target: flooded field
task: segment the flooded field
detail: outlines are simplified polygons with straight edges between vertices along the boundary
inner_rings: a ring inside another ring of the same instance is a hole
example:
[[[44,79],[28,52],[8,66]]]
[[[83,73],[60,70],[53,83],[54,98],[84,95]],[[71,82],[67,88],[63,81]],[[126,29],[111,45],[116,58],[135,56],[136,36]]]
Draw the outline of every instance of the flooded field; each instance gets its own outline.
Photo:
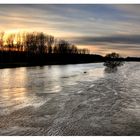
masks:
[[[110,70],[104,67],[102,63],[86,64],[46,66],[40,67],[26,67],[6,69],[0,69],[0,135],[81,135],[140,135],[140,62],[129,62],[120,67],[110,71]]]

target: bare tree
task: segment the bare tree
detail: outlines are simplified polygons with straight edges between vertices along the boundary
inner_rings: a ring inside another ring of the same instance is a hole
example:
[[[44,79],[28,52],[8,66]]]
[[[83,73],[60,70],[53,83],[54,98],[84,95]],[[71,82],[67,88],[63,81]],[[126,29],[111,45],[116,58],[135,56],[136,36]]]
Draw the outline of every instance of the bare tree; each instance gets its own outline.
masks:
[[[6,33],[2,32],[0,34],[0,51],[1,49],[3,52],[4,47],[3,49],[4,45],[4,34]]]
[[[46,38],[47,49],[47,53],[51,54],[53,52],[54,38],[53,36],[47,35]]]
[[[66,54],[89,54],[89,50],[87,49],[78,49],[75,45],[68,42],[69,41],[62,40],[58,40],[53,37],[54,36],[43,34],[45,33],[39,32],[34,32],[30,33],[26,32],[20,33],[13,33],[6,35],[8,37],[4,38],[4,32],[1,32],[0,35],[0,48],[2,51],[2,48],[9,48],[6,50],[12,51],[10,50],[17,51],[25,51],[35,53],[44,54],[42,53],[46,53],[53,54],[51,53]]]

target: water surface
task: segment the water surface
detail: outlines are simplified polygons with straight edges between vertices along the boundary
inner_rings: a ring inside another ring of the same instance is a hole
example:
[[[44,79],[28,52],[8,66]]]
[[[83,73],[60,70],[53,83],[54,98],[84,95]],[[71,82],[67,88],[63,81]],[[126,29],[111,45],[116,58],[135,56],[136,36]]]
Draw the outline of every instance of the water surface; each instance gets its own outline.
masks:
[[[46,66],[40,67],[26,67],[7,69],[0,69],[0,113],[0,135],[140,135],[140,115],[139,111],[140,107],[140,77],[139,79],[140,71],[140,63],[133,63],[126,63],[113,72],[106,71],[102,63],[86,64]]]

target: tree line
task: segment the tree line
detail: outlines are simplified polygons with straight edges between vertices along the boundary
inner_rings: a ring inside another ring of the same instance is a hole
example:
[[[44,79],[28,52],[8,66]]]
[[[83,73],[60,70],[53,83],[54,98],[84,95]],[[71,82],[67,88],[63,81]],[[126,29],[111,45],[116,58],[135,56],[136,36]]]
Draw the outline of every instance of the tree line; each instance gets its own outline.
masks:
[[[90,51],[87,49],[81,49],[77,48],[74,44],[72,44],[65,40],[59,40],[55,38],[53,37],[55,36],[45,34],[42,32],[26,32],[20,33],[22,32],[16,33],[9,33],[1,32],[0,35],[0,50],[3,51],[12,51],[27,52],[38,54],[75,54],[90,54]]]

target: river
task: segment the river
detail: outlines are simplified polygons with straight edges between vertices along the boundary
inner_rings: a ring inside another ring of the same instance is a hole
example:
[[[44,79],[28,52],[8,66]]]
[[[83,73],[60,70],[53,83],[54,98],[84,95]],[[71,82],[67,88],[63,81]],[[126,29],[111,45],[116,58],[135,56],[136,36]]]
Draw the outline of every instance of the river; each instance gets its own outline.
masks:
[[[140,135],[140,66],[140,62],[127,62],[122,66],[110,72],[103,65],[103,63],[77,64],[73,65],[59,65],[36,67],[27,67],[4,69],[0,69],[0,135],[81,135]]]

